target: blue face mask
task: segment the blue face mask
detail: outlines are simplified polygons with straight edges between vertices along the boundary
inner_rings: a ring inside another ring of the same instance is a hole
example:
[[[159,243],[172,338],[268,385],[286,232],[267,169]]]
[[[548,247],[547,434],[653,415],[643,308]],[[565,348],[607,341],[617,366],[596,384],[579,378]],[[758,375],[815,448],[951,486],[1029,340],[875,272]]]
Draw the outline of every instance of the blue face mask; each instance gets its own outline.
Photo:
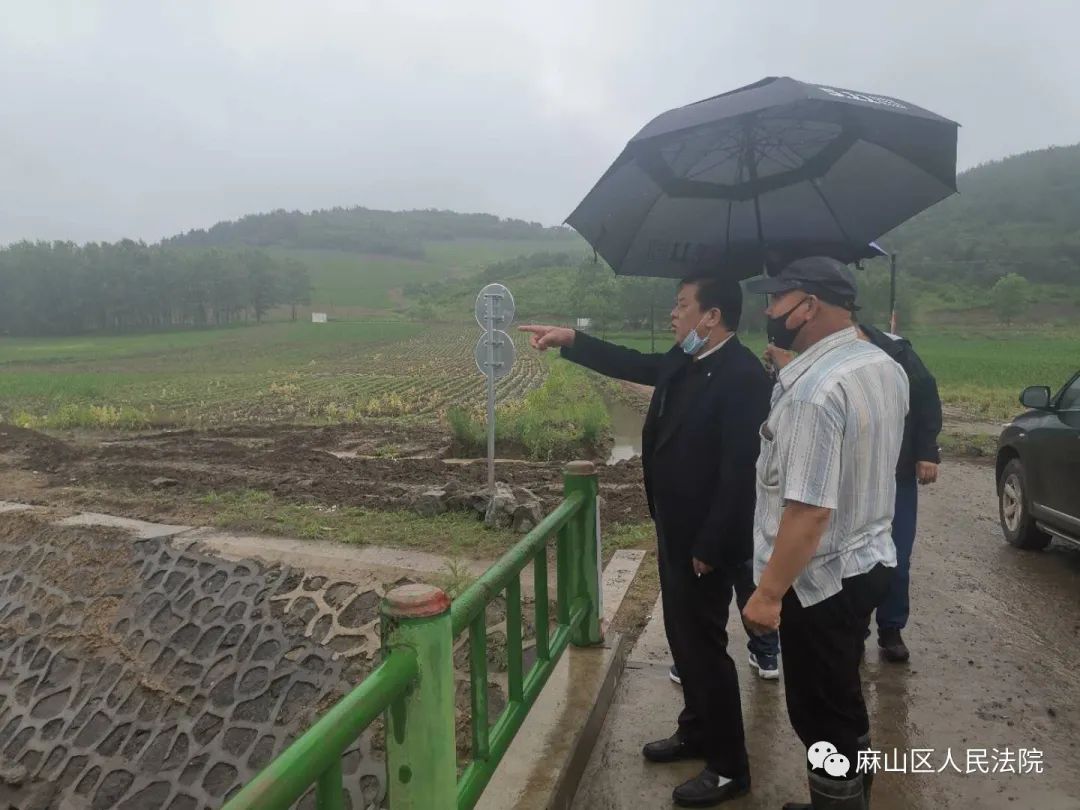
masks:
[[[697,328],[702,323],[700,322],[683,340],[680,345],[683,350],[687,355],[694,356],[707,344],[709,337],[702,337],[697,334]]]

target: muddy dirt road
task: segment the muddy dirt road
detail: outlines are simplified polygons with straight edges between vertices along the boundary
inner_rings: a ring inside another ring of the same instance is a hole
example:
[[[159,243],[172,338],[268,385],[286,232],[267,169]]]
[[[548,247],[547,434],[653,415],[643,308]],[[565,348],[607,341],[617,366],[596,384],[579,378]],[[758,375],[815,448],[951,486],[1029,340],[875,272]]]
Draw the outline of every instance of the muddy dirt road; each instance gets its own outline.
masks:
[[[992,467],[950,462],[939,485],[921,491],[920,531],[913,563],[912,619],[905,636],[913,654],[909,666],[884,663],[871,642],[863,672],[877,750],[908,752],[908,772],[880,773],[875,784],[874,810],[938,810],[944,808],[1013,808],[1017,810],[1062,810],[1080,808],[1080,600],[1080,550],[1056,545],[1041,553],[1020,552],[1005,545],[999,533]],[[667,651],[660,632],[650,645],[648,628],[627,670],[575,806],[594,808],[669,808],[671,789],[701,765],[649,766],[639,756],[641,742],[670,735],[681,696],[666,679]],[[745,634],[733,618],[729,628],[742,684],[754,785],[751,796],[729,804],[730,808],[776,808],[805,794],[802,756],[786,718],[781,686],[751,678],[744,655]],[[1042,773],[1013,773],[1021,748],[1042,752]],[[911,749],[935,749],[930,759],[934,773],[911,774]],[[960,774],[950,765],[938,774],[950,749]]]

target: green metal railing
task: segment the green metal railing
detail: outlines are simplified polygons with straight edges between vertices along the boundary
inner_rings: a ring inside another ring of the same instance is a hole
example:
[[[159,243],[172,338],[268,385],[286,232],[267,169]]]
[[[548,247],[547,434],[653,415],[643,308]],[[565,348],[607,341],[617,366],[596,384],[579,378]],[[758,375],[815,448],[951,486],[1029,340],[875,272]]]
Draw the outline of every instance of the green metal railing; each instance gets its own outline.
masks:
[[[342,755],[376,717],[385,713],[388,804],[391,810],[470,810],[476,803],[567,645],[588,646],[602,641],[600,621],[601,605],[597,535],[597,477],[593,463],[573,462],[565,468],[563,502],[452,603],[440,589],[424,585],[408,585],[389,592],[382,604],[383,663],[228,802],[224,810],[286,810],[315,785],[318,810],[342,810],[346,807],[341,764]],[[505,595],[508,698],[506,707],[492,724],[487,705],[487,605],[501,594]],[[469,634],[472,754],[461,776],[457,777],[453,641],[467,630]],[[520,577],[528,564],[533,563],[536,660],[525,672]],[[556,622],[551,629],[548,598],[548,541],[556,537]]]

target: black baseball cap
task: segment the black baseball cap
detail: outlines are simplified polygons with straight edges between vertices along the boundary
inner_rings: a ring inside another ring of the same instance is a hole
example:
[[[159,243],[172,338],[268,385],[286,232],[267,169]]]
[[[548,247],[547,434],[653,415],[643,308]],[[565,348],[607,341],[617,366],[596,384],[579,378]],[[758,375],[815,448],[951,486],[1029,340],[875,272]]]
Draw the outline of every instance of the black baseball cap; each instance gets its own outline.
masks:
[[[798,259],[788,264],[774,276],[765,276],[749,281],[746,286],[747,293],[779,294],[795,290],[802,290],[828,303],[854,311],[858,309],[855,303],[857,296],[857,282],[851,270],[840,261],[826,256],[815,256]]]

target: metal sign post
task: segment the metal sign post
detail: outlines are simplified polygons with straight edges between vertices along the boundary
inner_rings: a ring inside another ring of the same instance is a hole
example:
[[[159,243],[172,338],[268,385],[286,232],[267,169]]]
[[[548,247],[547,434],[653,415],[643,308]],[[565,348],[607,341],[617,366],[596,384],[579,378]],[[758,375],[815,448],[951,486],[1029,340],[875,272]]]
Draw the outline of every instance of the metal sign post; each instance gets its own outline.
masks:
[[[485,330],[476,345],[474,355],[478,369],[485,375],[487,382],[487,423],[488,487],[494,497],[495,490],[495,381],[509,374],[517,353],[512,338],[504,330],[512,324],[515,311],[514,300],[509,290],[501,284],[491,284],[483,288],[476,299],[475,310],[476,321]]]
[[[896,287],[897,255],[894,251],[890,256],[890,332],[896,334],[897,326],[896,303]]]

